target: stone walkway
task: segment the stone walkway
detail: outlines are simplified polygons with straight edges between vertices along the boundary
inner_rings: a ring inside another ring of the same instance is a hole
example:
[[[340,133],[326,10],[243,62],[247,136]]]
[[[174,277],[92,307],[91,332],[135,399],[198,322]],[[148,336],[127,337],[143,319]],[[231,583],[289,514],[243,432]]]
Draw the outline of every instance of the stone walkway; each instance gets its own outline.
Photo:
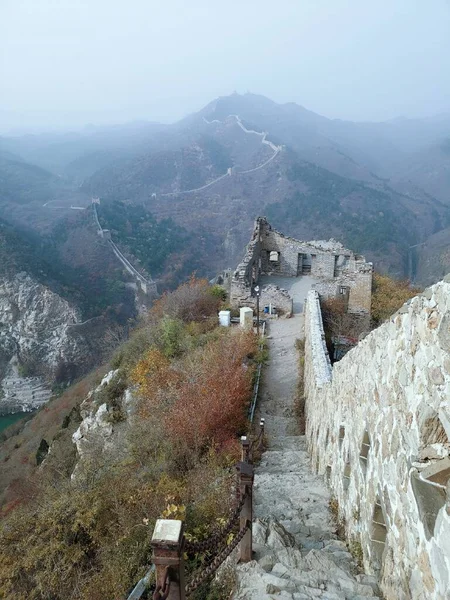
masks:
[[[307,600],[311,599],[334,600],[375,600],[377,591],[376,579],[360,573],[345,544],[337,539],[336,529],[329,507],[330,495],[322,478],[311,471],[304,436],[299,434],[294,409],[298,368],[295,340],[303,335],[303,316],[297,313],[292,319],[273,321],[269,329],[270,361],[264,372],[260,410],[266,421],[268,447],[255,473],[253,545],[256,559],[251,562],[237,567],[238,587],[234,600],[257,600],[274,599]]]

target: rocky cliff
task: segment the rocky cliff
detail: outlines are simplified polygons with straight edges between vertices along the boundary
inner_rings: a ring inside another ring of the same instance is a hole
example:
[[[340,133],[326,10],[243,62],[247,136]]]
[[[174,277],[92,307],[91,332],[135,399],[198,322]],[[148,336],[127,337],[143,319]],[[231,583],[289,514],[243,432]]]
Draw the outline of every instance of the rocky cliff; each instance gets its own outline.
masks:
[[[125,458],[130,451],[129,442],[130,425],[129,418],[136,410],[136,399],[128,387],[122,374],[117,370],[112,370],[105,375],[98,386],[91,390],[80,405],[80,411],[81,423],[71,438],[76,447],[77,456],[72,478],[76,477],[79,472],[88,467],[98,463],[99,469]]]
[[[0,402],[0,413],[15,412],[21,410],[32,410],[47,400],[50,396],[49,385],[62,375],[63,370],[65,374],[83,361],[87,349],[84,337],[78,334],[77,325],[81,321],[79,311],[47,287],[39,283],[26,273],[22,272],[10,277],[6,276],[0,278],[0,376],[3,393]]]

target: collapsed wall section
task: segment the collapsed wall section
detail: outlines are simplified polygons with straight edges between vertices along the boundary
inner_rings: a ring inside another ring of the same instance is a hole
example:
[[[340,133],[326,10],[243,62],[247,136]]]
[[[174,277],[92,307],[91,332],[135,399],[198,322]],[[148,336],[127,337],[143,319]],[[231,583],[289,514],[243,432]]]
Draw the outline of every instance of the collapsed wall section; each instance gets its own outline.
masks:
[[[231,278],[230,295],[230,301],[233,306],[242,306],[254,303],[252,296],[253,287],[258,281],[261,268],[260,255],[260,248],[261,244],[260,239],[260,221],[258,218],[255,222],[252,238],[246,248],[246,251],[242,261],[238,265]]]
[[[261,271],[265,274],[275,274],[293,277],[307,274],[317,278],[333,278],[344,268],[354,269],[355,255],[349,250],[345,249],[343,245],[335,240],[323,241],[311,241],[307,242],[294,239],[279,232],[272,227],[265,218],[258,218],[260,230]]]
[[[361,546],[366,570],[379,575],[381,588],[387,600],[424,599],[443,600],[448,598],[450,569],[450,280],[438,283],[410,301],[386,323],[370,334],[329,370],[317,292],[309,292],[305,310],[305,385],[307,428],[306,433],[314,467],[326,476],[339,505],[339,517],[344,520],[349,538]]]
[[[361,261],[354,261],[354,268],[346,268],[340,271],[336,277],[322,280],[314,285],[314,289],[319,293],[320,297],[329,298],[344,296],[347,300],[347,308],[348,312],[357,314],[366,313],[370,316],[371,306],[372,284],[373,266],[362,259]]]

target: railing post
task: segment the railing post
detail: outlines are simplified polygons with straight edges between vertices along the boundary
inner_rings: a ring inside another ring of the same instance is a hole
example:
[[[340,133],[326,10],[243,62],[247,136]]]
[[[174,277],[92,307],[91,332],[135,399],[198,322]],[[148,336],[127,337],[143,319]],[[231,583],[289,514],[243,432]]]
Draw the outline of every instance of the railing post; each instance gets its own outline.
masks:
[[[242,450],[241,458],[242,462],[248,462],[249,460],[250,443],[247,437],[248,436],[241,436],[241,440]]]
[[[153,548],[153,562],[156,568],[156,592],[160,589],[160,597],[169,600],[185,600],[184,562],[183,555],[184,534],[183,529],[183,522],[178,520],[172,520],[158,519],[156,523],[152,538],[151,544]]]
[[[260,452],[263,448],[264,444],[264,438],[265,422],[265,418],[261,418],[260,421],[260,432],[259,437],[260,435],[259,446],[259,450]]]
[[[240,543],[240,562],[248,562],[252,560],[252,491],[254,474],[253,465],[246,462],[238,462],[239,477],[239,481],[241,497],[247,494],[241,511],[240,518],[240,529],[244,528],[249,523],[251,524]]]

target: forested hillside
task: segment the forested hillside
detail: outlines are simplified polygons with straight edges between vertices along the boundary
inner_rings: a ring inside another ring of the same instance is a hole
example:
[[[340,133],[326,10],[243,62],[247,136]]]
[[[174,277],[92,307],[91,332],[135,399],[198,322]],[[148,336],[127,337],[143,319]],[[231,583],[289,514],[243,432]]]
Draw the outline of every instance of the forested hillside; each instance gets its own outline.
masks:
[[[55,176],[49,172],[35,165],[26,162],[18,156],[5,152],[0,151],[0,197],[2,201],[13,202],[23,204],[34,201],[40,201],[45,202],[57,187],[57,180]]]
[[[135,205],[118,201],[103,203],[98,209],[100,223],[105,229],[109,229],[114,239],[118,241],[129,253],[135,260],[135,264],[143,267],[153,278],[157,278],[163,288],[168,287],[173,287],[195,272],[202,274],[208,271],[207,257],[209,252],[214,252],[214,243],[210,236],[197,236],[178,225],[171,218],[158,220],[147,210],[141,205]]]
[[[105,227],[111,229],[114,241],[164,286],[172,286],[193,270],[210,277],[224,267],[232,267],[239,260],[257,214],[267,214],[278,228],[298,238],[336,237],[377,263],[378,267],[399,276],[424,278],[421,256],[433,256],[426,240],[439,239],[440,255],[450,244],[445,233],[434,239],[439,232],[445,232],[450,224],[447,179],[447,141],[450,135],[450,119],[401,120],[383,123],[355,123],[328,119],[292,103],[281,105],[261,96],[233,94],[216,99],[198,112],[172,125],[137,123],[122,126],[87,129],[79,133],[1,138],[0,143],[7,166],[3,179],[8,187],[2,198],[3,218],[53,233],[57,222],[66,221],[71,207],[88,208],[91,196],[101,197],[100,213]],[[442,271],[428,259],[427,282]],[[79,214],[69,220],[72,227],[76,220],[88,229],[88,221]],[[20,176],[19,169],[29,169],[29,183],[23,187],[27,177]],[[39,164],[41,168],[26,165],[26,161]]]
[[[70,264],[64,254],[64,248],[69,236],[74,236],[74,229],[69,229],[61,223],[52,236],[41,236],[27,229],[14,227],[0,219],[0,275],[12,277],[15,273],[23,271],[28,273],[39,282],[49,287],[59,295],[76,304],[81,309],[84,319],[101,314],[108,308],[133,303],[129,293],[120,279],[120,269],[106,274],[104,258],[98,257],[98,273],[93,269],[94,265],[91,259],[90,264],[78,264],[73,254]]]
[[[146,570],[151,550],[149,540],[156,519],[162,515],[182,517],[195,540],[205,539],[230,509],[234,464],[239,456],[239,435],[245,432],[247,408],[251,395],[254,369],[259,359],[254,334],[216,327],[222,292],[203,281],[193,279],[159,301],[126,344],[117,351],[109,366],[54,400],[29,423],[0,445],[1,498],[5,502],[0,523],[0,595],[18,599],[48,600],[123,598]],[[188,570],[208,560],[208,553],[188,556]],[[203,585],[198,598],[213,597]],[[102,376],[109,368],[113,370],[100,386]],[[96,390],[88,395],[90,386]]]
[[[217,99],[198,113],[187,118],[178,125],[180,144],[192,144],[178,151],[172,150],[133,157],[121,165],[117,163],[97,173],[82,185],[107,200],[119,199],[144,204],[158,218],[170,218],[193,233],[199,231],[199,224],[222,242],[219,261],[211,261],[210,268],[222,267],[224,258],[230,266],[237,261],[256,214],[268,214],[275,225],[297,237],[336,237],[378,263],[381,268],[400,276],[414,277],[410,247],[422,243],[431,235],[449,225],[449,207],[419,187],[400,178],[386,179],[384,162],[377,176],[375,170],[388,153],[404,160],[404,145],[401,139],[395,147],[393,129],[399,131],[399,136],[410,135],[407,128],[383,126],[336,123],[294,105],[278,105],[261,96],[237,95]],[[275,160],[260,170],[254,168],[265,163],[272,154],[255,132],[268,132],[268,139],[283,148]],[[215,141],[215,154],[220,147],[220,169],[205,149],[205,133]],[[233,168],[231,175],[209,185],[219,175],[226,174],[226,165]],[[247,133],[243,132],[233,115],[238,115]],[[364,140],[370,142],[365,150],[361,150]],[[189,190],[207,185],[196,193]],[[212,165],[208,171],[203,171],[206,164]],[[188,166],[189,179],[183,174]]]

